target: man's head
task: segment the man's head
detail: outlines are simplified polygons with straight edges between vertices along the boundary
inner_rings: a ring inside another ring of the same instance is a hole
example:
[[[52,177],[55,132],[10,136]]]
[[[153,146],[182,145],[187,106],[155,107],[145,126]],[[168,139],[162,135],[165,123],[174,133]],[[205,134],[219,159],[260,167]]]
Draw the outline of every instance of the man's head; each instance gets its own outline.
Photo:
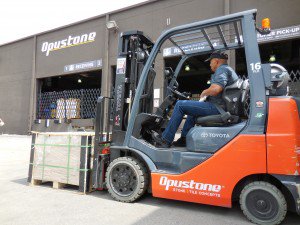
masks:
[[[228,55],[223,52],[219,51],[215,51],[215,53],[214,51],[206,61],[205,59],[205,62],[210,61],[210,66],[212,71],[215,72],[220,65],[227,63],[228,57]]]

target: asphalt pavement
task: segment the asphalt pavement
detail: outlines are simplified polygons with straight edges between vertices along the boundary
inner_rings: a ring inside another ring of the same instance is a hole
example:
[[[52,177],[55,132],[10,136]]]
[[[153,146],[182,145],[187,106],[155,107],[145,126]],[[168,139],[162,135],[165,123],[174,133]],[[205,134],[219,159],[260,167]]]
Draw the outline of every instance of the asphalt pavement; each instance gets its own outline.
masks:
[[[201,224],[206,225],[238,225],[251,224],[243,215],[237,204],[231,209],[204,205],[170,200],[155,198],[148,194],[139,201],[135,203],[122,203],[114,201],[106,191],[98,191],[85,195],[79,193],[74,186],[66,187],[62,189],[53,189],[51,184],[45,184],[38,186],[30,186],[27,181],[31,136],[0,135],[0,225],[91,225],[197,225]],[[283,224],[300,225],[300,216],[289,212]]]

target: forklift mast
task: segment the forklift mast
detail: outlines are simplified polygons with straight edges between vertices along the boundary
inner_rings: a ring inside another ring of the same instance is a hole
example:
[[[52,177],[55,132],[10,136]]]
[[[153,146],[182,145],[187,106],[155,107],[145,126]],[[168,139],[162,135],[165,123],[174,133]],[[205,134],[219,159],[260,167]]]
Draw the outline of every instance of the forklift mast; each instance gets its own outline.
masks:
[[[104,186],[103,182],[104,172],[107,166],[109,159],[105,153],[107,144],[109,144],[111,139],[110,136],[113,135],[113,144],[116,145],[124,142],[125,135],[127,128],[128,121],[130,117],[131,108],[141,74],[150,53],[153,47],[154,43],[140,31],[135,30],[121,33],[119,40],[116,74],[114,93],[112,98],[105,97],[101,96],[97,101],[95,127],[95,137],[94,144],[95,148],[93,176],[93,188],[98,189],[102,189]],[[146,87],[141,98],[140,107],[139,111],[151,112],[153,103],[153,83],[155,76],[154,68],[150,68],[149,76],[146,82]],[[111,120],[113,123],[111,126]]]
[[[128,31],[130,32],[125,32],[120,35],[118,51],[118,55],[116,73],[114,100],[113,115],[113,131],[126,131],[128,122],[130,115],[132,103],[135,96],[138,83],[143,69],[154,44],[153,42],[140,31]],[[152,74],[146,83],[147,88],[145,88],[145,92],[141,104],[140,109],[149,113],[152,109],[152,102],[153,86],[154,74]]]

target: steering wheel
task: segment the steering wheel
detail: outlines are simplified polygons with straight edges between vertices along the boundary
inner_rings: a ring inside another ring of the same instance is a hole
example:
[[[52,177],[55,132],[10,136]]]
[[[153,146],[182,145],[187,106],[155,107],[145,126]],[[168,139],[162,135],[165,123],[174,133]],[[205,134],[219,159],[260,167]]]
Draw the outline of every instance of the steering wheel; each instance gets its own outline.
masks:
[[[176,90],[171,88],[171,87],[168,86],[168,88],[167,86],[168,90],[170,90],[175,97],[181,100],[189,100],[188,96],[190,95],[187,93],[182,93]]]

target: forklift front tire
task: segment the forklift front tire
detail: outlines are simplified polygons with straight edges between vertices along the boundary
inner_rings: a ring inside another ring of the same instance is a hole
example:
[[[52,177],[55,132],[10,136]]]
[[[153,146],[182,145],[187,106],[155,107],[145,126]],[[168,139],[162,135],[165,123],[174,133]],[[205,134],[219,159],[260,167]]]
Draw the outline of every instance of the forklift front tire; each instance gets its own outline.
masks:
[[[115,200],[123,202],[133,202],[139,198],[144,194],[148,187],[149,179],[149,175],[147,170],[144,164],[138,160],[134,158],[130,157],[121,157],[112,161],[109,166],[106,173],[106,185],[110,194]]]
[[[283,195],[279,189],[275,186],[269,183],[260,181],[256,181],[249,184],[244,187],[240,195],[240,202],[241,208],[244,214],[251,222],[262,225],[271,225],[280,224],[284,219],[286,215],[287,211],[287,204],[285,199]]]

